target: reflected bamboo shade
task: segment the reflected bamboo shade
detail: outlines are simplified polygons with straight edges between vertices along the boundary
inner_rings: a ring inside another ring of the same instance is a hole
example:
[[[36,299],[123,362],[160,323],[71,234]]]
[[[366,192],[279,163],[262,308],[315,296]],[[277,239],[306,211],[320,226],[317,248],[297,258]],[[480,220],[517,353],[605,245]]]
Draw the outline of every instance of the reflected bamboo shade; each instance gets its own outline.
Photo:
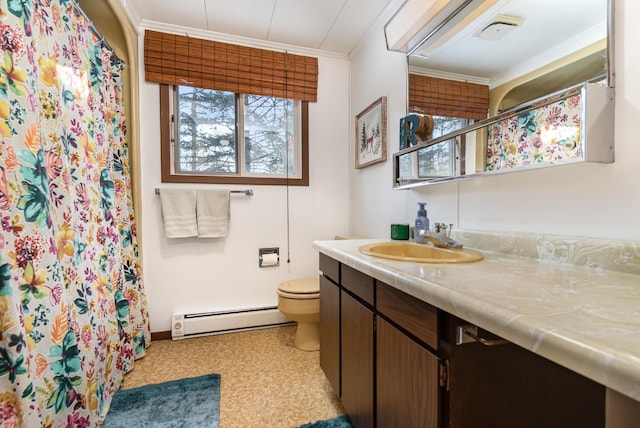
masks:
[[[489,106],[489,87],[485,85],[457,81],[413,74],[409,74],[409,111],[423,114],[480,120],[487,118]]]
[[[317,58],[303,56],[178,35],[145,30],[144,50],[145,80],[151,82],[172,85],[179,85],[256,95],[271,96],[313,102],[317,101],[318,63]]]

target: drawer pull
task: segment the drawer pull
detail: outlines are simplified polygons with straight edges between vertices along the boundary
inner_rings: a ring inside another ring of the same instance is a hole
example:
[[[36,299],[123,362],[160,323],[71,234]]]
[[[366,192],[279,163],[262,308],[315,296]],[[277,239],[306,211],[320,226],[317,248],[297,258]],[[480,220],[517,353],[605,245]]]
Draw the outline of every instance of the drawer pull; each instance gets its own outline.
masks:
[[[510,343],[504,339],[490,339],[484,338],[478,335],[478,327],[471,325],[466,325],[464,326],[457,326],[457,332],[456,345],[460,345],[471,341],[471,339],[482,344],[486,346],[496,346]]]

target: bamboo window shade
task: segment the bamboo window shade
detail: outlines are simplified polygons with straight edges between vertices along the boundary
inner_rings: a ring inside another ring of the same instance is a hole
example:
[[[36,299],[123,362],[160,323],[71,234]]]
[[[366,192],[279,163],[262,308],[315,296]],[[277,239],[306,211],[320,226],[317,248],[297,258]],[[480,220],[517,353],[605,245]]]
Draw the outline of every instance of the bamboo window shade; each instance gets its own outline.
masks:
[[[485,85],[445,79],[413,74],[409,74],[409,111],[423,114],[479,120],[486,119],[488,115],[489,103],[489,87]]]
[[[172,85],[179,85],[256,95],[271,96],[313,102],[317,101],[318,63],[317,58],[303,56],[178,35],[146,30],[144,44],[145,79],[150,82]]]

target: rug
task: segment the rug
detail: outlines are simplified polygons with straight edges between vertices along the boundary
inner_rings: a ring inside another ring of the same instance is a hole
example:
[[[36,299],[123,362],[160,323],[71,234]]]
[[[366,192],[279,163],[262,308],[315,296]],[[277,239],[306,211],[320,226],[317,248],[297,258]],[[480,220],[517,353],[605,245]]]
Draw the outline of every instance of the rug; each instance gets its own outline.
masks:
[[[202,428],[219,427],[220,375],[212,374],[192,378],[188,378],[130,389],[117,391],[114,396],[108,413],[102,428],[151,428],[175,428],[179,427]]]
[[[347,415],[342,415],[335,418],[327,420],[323,420],[305,424],[298,428],[352,428],[351,421]]]

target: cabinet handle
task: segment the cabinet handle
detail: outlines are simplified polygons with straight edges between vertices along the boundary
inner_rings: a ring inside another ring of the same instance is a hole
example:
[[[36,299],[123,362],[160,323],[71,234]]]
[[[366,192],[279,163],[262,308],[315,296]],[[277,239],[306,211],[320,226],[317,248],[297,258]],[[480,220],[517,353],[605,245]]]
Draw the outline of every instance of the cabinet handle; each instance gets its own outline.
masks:
[[[487,339],[482,337],[478,335],[477,331],[477,327],[472,325],[466,325],[464,326],[457,326],[457,336],[456,345],[460,345],[471,341],[467,338],[470,338],[486,346],[496,346],[510,343],[504,339]]]

